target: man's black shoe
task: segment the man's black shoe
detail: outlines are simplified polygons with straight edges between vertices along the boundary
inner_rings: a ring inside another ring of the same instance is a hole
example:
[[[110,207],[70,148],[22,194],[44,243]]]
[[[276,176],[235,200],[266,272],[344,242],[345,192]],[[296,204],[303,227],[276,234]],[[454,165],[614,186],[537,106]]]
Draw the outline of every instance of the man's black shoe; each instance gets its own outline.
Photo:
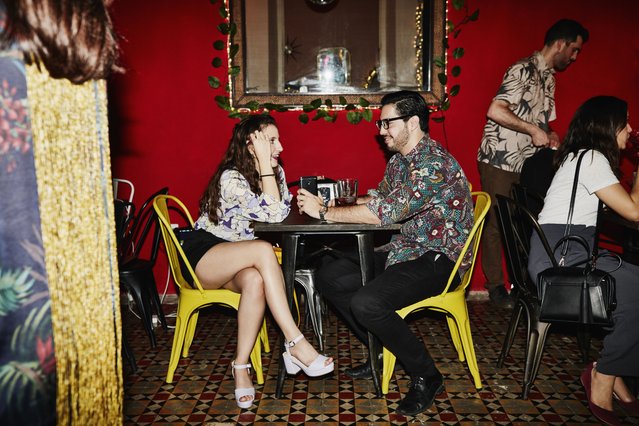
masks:
[[[345,369],[345,374],[355,379],[372,379],[372,374],[370,361],[368,359],[366,362],[358,366],[353,368],[349,368]]]
[[[499,286],[489,290],[489,298],[492,303],[500,307],[507,308],[513,308],[513,301],[511,297],[506,290],[504,286]]]
[[[404,399],[399,403],[396,412],[405,416],[414,416],[426,410],[431,407],[437,394],[441,393],[444,389],[443,383],[443,379],[440,374],[440,378],[427,378],[419,376],[412,377],[408,393]]]

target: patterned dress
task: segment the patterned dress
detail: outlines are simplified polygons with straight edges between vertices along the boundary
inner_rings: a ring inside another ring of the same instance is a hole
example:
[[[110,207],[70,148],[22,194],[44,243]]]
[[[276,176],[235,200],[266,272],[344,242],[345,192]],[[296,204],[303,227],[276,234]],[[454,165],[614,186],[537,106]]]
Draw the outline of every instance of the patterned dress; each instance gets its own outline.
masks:
[[[194,228],[206,230],[214,235],[227,241],[241,241],[255,239],[252,223],[256,221],[260,222],[275,223],[283,221],[289,214],[291,206],[292,195],[287,187],[285,175],[283,169],[278,166],[276,176],[281,196],[280,201],[267,194],[256,194],[252,191],[248,182],[241,173],[235,170],[227,170],[223,172],[220,181],[221,192],[218,213],[219,221],[217,225],[211,222],[206,213],[202,214],[195,223]]]
[[[25,68],[21,53],[9,46],[0,47],[0,404],[0,424],[6,425],[21,424],[53,424],[55,420],[55,362],[51,321],[51,301],[45,269],[31,124]],[[0,0],[0,34],[4,25],[4,9]]]
[[[538,51],[531,56],[519,61],[513,65],[506,71],[501,85],[494,100],[503,100],[510,104],[510,110],[518,117],[527,122],[532,123],[545,130],[549,130],[549,122],[556,118],[554,97],[555,85],[554,70],[546,65],[544,58]],[[477,157],[478,161],[490,164],[494,167],[511,172],[520,173],[524,161],[540,149],[532,145],[532,137],[525,133],[517,132],[501,126],[488,118],[485,126],[482,140]]]

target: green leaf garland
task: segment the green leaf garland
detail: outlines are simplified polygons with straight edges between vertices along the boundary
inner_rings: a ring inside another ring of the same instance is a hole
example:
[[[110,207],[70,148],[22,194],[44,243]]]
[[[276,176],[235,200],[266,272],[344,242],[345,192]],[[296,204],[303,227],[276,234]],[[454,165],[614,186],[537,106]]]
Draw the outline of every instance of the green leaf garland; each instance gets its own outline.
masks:
[[[347,102],[343,96],[339,96],[339,103],[336,107],[333,100],[317,98],[302,106],[298,119],[301,123],[306,124],[312,120],[308,113],[314,113],[312,121],[323,119],[328,122],[333,122],[337,120],[339,110],[346,110],[346,120],[352,124],[358,124],[363,120],[371,122],[373,116],[369,101],[363,97],[359,98],[357,105]],[[227,72],[228,82],[225,86],[226,95],[214,96],[218,107],[228,112],[229,118],[242,118],[252,113],[286,112],[291,109],[281,104],[271,103],[260,103],[256,101],[250,101],[244,109],[236,109],[231,106],[230,97],[230,79],[240,73],[240,66],[230,65]],[[460,88],[459,84],[454,85],[448,90],[449,77],[446,72],[446,58],[433,58],[434,65],[442,70],[437,75],[438,82],[444,87],[444,96],[431,108],[431,112],[441,112],[441,116],[433,116],[432,120],[437,123],[443,123],[445,119],[443,112],[450,108],[450,98],[458,95]],[[223,52],[227,46],[229,41],[237,32],[237,25],[229,20],[228,0],[210,0],[210,4],[222,3],[218,10],[219,16],[225,20],[216,27],[225,40],[216,40],[213,44],[214,51]],[[470,22],[479,20],[479,8],[470,14],[466,0],[452,0],[452,6],[457,11],[465,9],[465,15],[461,21],[456,24],[450,21],[446,22],[447,33],[455,38],[459,36],[463,26]],[[239,44],[231,44],[228,48],[228,56],[229,64],[233,64],[233,59],[239,51]],[[219,89],[221,85],[220,77],[208,76],[208,84],[213,89]],[[458,60],[464,56],[464,48],[458,47],[453,50],[451,55],[453,59]],[[221,68],[224,62],[221,57],[217,56],[210,62],[215,69]],[[461,68],[458,64],[451,68],[450,77],[458,77],[461,73]],[[448,37],[444,41],[445,48],[449,50]]]

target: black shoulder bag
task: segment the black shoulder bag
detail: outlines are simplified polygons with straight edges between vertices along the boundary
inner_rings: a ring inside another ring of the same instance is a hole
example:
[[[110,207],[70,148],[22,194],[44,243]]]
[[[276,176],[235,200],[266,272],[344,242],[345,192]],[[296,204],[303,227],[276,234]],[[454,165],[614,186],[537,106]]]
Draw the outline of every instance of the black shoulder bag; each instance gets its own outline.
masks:
[[[599,325],[607,326],[612,324],[612,312],[616,307],[616,286],[615,279],[607,272],[596,268],[597,252],[597,244],[595,243],[591,253],[588,243],[583,237],[576,235],[570,235],[570,231],[577,189],[580,165],[584,156],[588,151],[584,151],[578,158],[573,185],[567,223],[564,235],[556,244],[553,251],[562,246],[561,257],[558,266],[549,268],[541,272],[538,276],[538,287],[541,304],[539,321],[548,322],[560,322]],[[586,255],[585,260],[571,266],[564,266],[564,261],[570,241],[574,241],[584,248]],[[613,255],[606,252],[604,255]]]

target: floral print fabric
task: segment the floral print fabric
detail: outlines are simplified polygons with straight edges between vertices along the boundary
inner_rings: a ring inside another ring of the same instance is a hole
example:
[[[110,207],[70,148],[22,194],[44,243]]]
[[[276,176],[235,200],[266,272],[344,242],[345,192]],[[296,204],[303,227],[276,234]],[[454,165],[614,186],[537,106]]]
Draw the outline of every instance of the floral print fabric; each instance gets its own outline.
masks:
[[[280,201],[267,194],[256,194],[252,191],[248,182],[241,173],[236,170],[225,170],[220,179],[221,192],[218,213],[219,221],[217,225],[211,222],[206,213],[202,214],[195,223],[195,229],[203,229],[227,241],[239,241],[256,239],[251,224],[256,221],[260,222],[275,223],[283,221],[289,214],[291,205],[292,195],[288,189],[283,169],[278,166],[276,176],[281,196]]]
[[[453,262],[457,260],[474,223],[473,204],[467,178],[457,161],[437,142],[426,135],[411,152],[404,156],[397,154],[392,157],[387,166],[384,177],[376,189],[368,192],[372,197],[366,205],[373,213],[379,217],[383,225],[402,222],[401,233],[393,236],[387,248],[390,250],[386,266],[415,259],[429,251],[436,251],[444,254]],[[470,266],[470,252],[461,266],[461,273]]]
[[[538,51],[531,56],[519,61],[507,69],[497,94],[493,100],[503,100],[510,104],[510,110],[518,117],[527,122],[532,123],[545,130],[549,131],[549,122],[556,118],[554,97],[555,85],[554,70],[546,65],[544,58]],[[514,131],[500,125],[489,119],[485,126],[482,140],[477,157],[478,161],[487,163],[497,168],[516,173],[520,173],[524,161],[537,152],[540,148],[533,146],[531,135]]]
[[[30,424],[28,425],[55,424],[55,361],[50,308],[51,303],[45,271],[31,126],[27,93],[26,73],[21,53],[10,46],[0,46],[0,404],[0,425]],[[3,5],[0,0],[0,34],[4,26],[5,15]]]

